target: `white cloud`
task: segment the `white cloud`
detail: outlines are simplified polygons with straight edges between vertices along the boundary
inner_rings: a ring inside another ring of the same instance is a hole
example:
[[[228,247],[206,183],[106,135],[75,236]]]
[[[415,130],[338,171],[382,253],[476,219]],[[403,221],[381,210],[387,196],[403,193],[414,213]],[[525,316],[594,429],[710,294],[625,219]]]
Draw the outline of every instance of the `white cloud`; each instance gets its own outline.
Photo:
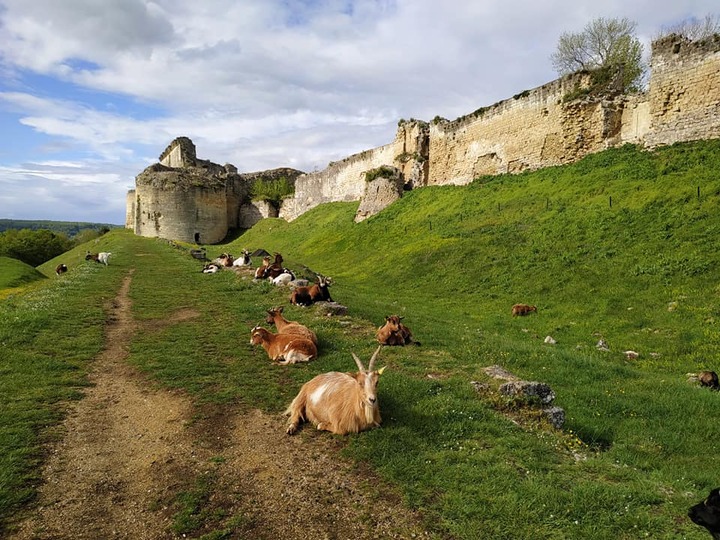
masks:
[[[287,165],[310,171],[349,154],[391,142],[399,118],[431,119],[438,114],[451,119],[556,78],[548,59],[562,31],[577,31],[595,17],[627,17],[638,22],[638,34],[648,43],[661,27],[694,14],[701,17],[715,9],[715,0],[690,0],[684,3],[642,0],[636,2],[575,0],[468,2],[464,0],[307,0],[292,2],[285,0],[103,0],[0,0],[0,109],[16,121],[14,133],[25,129],[13,147],[19,151],[0,155],[0,213],[35,205],[31,198],[15,192],[17,175],[32,179],[45,194],[62,184],[53,201],[68,200],[77,193],[67,186],[106,183],[112,188],[94,195],[107,199],[116,221],[124,219],[124,195],[110,201],[149,163],[178,135],[192,137],[202,158],[233,163],[246,172]],[[32,162],[50,169],[39,182],[23,164]],[[73,202],[53,206],[70,211]],[[84,212],[80,204],[72,212]]]

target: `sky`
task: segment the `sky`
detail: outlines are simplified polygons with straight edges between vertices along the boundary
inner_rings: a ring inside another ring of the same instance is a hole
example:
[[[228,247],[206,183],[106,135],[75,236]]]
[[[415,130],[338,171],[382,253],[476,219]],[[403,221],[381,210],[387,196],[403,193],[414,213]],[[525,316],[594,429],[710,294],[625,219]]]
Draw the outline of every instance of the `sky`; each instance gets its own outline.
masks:
[[[637,35],[649,55],[650,43],[661,31],[683,20],[720,12],[717,0],[469,0],[0,0],[0,218],[125,224],[125,197],[141,170],[154,163],[172,140],[182,135],[194,140],[198,158],[235,165],[241,173],[289,166],[307,172],[324,169],[331,161],[393,142],[399,119],[431,120],[438,115],[451,120],[558,78],[550,60],[562,32],[579,32],[595,18],[627,18],[637,23]]]

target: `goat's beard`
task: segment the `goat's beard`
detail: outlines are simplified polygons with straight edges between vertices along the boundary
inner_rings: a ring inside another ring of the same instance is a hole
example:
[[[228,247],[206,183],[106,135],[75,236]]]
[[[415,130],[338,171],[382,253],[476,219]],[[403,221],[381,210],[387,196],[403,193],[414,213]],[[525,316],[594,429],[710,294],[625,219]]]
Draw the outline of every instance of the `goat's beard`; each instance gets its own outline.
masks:
[[[369,425],[373,425],[375,421],[375,406],[371,405],[366,402],[364,405],[365,417],[366,423]]]

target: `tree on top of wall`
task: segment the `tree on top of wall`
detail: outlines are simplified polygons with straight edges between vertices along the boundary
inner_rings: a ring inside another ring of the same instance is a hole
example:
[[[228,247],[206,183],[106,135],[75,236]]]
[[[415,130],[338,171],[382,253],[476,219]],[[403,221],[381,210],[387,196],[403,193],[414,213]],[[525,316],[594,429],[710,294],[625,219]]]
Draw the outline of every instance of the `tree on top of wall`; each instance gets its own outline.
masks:
[[[589,22],[581,33],[564,32],[560,37],[556,49],[550,58],[554,67],[561,76],[580,71],[601,71],[612,74],[612,79],[619,82],[621,92],[637,92],[641,87],[647,68],[642,59],[643,46],[634,33],[638,24],[626,18],[618,19],[607,19],[600,17]]]

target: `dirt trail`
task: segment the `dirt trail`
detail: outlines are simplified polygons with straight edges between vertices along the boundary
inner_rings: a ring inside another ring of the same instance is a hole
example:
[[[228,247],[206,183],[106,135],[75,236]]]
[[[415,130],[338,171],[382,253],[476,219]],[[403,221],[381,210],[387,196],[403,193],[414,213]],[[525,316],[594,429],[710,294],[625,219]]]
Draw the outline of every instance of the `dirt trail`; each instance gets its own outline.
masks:
[[[94,364],[85,398],[76,403],[63,425],[64,438],[53,447],[44,468],[38,504],[10,537],[14,540],[41,539],[159,539],[200,536],[218,526],[229,531],[224,538],[285,539],[428,538],[415,515],[403,509],[399,498],[370,472],[337,457],[337,440],[323,433],[306,432],[291,438],[284,434],[285,419],[256,412],[241,414],[225,410],[197,410],[184,394],[155,388],[127,363],[127,347],[136,329],[128,296],[133,272],[126,277],[109,311],[105,348]],[[199,528],[186,536],[172,533],[175,495],[199,482],[214,486],[202,507],[218,517],[206,519],[210,529]],[[161,324],[172,324],[198,315],[186,310]]]

